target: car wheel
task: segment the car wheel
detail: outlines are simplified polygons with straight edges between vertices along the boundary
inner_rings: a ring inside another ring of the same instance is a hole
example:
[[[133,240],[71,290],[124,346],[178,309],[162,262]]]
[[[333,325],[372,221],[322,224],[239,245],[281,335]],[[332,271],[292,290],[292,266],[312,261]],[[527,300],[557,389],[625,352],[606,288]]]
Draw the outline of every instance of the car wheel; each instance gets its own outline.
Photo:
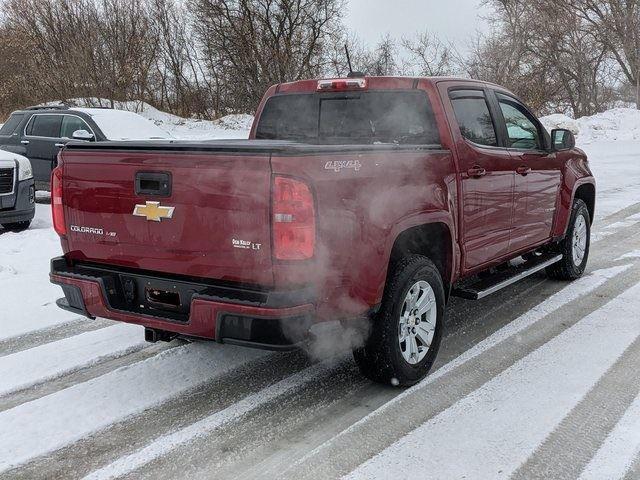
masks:
[[[369,378],[375,381],[396,386],[411,386],[426,376],[433,364],[437,355],[443,333],[445,313],[445,297],[443,283],[439,272],[433,263],[425,257],[412,254],[397,265],[387,286],[380,309],[372,319],[371,330],[364,345],[354,350],[354,357],[362,373]]]
[[[558,245],[558,250],[563,256],[562,260],[548,267],[546,271],[551,278],[563,280],[573,280],[579,278],[584,272],[587,264],[590,248],[590,241],[591,223],[590,214],[587,206],[584,201],[580,199],[575,199],[573,206],[569,226],[565,237]]]
[[[26,221],[22,222],[18,222],[12,223],[2,224],[3,228],[9,231],[16,232],[24,231],[24,230],[28,229],[31,223],[31,221]]]

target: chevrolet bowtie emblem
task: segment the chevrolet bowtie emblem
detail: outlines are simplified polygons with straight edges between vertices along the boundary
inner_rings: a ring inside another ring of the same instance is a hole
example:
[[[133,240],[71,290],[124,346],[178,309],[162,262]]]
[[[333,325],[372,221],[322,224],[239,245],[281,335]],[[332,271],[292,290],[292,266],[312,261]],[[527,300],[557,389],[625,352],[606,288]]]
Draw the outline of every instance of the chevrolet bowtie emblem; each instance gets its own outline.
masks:
[[[175,207],[160,206],[160,202],[147,201],[145,205],[136,204],[132,215],[144,217],[149,221],[159,222],[163,219],[171,219],[174,213]]]

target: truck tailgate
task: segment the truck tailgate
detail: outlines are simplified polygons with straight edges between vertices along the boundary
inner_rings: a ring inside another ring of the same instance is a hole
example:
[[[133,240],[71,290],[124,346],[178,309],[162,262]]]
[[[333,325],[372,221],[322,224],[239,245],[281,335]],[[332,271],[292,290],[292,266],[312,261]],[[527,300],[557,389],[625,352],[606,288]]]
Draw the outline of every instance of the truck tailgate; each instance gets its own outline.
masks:
[[[234,154],[227,152],[157,152],[149,151],[103,150],[66,149],[62,154],[63,188],[69,257],[78,260],[137,268],[151,271],[268,286],[273,284],[270,238],[270,202],[271,174],[269,153]],[[170,178],[170,191],[151,194],[140,191],[159,188],[158,179]]]

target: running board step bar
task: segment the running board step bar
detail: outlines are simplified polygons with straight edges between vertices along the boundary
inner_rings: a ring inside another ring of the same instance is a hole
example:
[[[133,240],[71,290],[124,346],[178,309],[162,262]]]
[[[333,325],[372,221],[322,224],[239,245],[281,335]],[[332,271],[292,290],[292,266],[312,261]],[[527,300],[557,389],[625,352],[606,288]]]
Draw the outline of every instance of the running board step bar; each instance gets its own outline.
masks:
[[[536,258],[511,267],[487,278],[478,279],[469,283],[464,283],[456,287],[452,291],[452,296],[473,300],[481,299],[517,282],[551,265],[560,261],[563,257],[557,254],[544,254]]]

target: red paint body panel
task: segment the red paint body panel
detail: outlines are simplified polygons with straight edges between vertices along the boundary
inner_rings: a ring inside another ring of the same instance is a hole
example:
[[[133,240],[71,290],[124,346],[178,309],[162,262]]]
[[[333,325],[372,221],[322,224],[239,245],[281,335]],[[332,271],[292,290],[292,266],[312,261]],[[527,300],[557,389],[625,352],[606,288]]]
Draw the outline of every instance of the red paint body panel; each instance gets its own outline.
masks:
[[[317,302],[321,318],[326,319],[361,314],[381,301],[390,252],[397,235],[408,228],[436,221],[444,222],[453,231],[453,217],[455,209],[455,170],[450,152],[398,152],[375,152],[317,157],[272,157],[273,173],[292,175],[305,181],[313,186],[317,204],[317,241],[315,258],[305,262],[280,262],[274,264],[274,283],[279,288],[308,283],[316,285],[323,294]],[[326,162],[335,160],[358,160],[361,165],[359,170],[343,169],[339,172],[323,168]]]
[[[214,338],[217,311],[272,317],[312,313],[317,321],[360,316],[381,302],[391,253],[397,237],[412,227],[438,223],[450,233],[449,257],[444,268],[444,282],[449,285],[477,272],[499,264],[564,235],[577,187],[594,181],[585,156],[579,149],[534,156],[502,147],[482,148],[462,138],[448,94],[451,87],[473,87],[505,91],[487,83],[446,79],[380,78],[367,78],[367,89],[418,89],[429,97],[441,138],[441,149],[407,147],[330,149],[315,151],[267,151],[228,153],[212,151],[132,150],[66,149],[61,153],[66,224],[105,229],[103,236],[72,231],[61,240],[68,264],[87,262],[237,284],[282,291],[313,287],[316,293],[314,301],[278,309],[208,301],[193,300],[187,325],[108,309],[98,283],[56,275],[55,281],[78,285],[90,314],[206,338]],[[314,258],[306,261],[277,261],[272,256],[271,193],[274,174],[288,176],[306,182],[315,198],[316,238]],[[170,172],[173,183],[171,196],[162,199],[135,194],[134,178],[138,172]],[[255,139],[256,127],[267,99],[274,95],[317,91],[317,79],[272,86],[258,108],[250,136]],[[151,200],[176,208],[173,218],[156,222],[132,215],[135,205]],[[325,168],[329,163],[350,161],[359,168]],[[487,172],[479,179],[469,173],[478,166]],[[249,242],[249,249],[235,247],[233,239]],[[523,166],[530,168],[525,174],[517,172]]]
[[[103,228],[106,234],[94,235],[69,231],[65,252],[70,260],[89,260],[107,264],[162,272],[269,286],[273,284],[270,243],[270,199],[271,175],[268,156],[258,155],[246,156],[191,154],[100,152],[69,150],[63,154],[65,220],[70,225]],[[172,175],[172,195],[164,198],[136,195],[134,187],[136,172],[168,172]],[[156,222],[132,215],[134,206],[148,200],[175,207],[173,218]],[[258,251],[233,247],[232,239],[246,240],[260,246]],[[116,233],[112,238],[106,235],[107,231]]]

